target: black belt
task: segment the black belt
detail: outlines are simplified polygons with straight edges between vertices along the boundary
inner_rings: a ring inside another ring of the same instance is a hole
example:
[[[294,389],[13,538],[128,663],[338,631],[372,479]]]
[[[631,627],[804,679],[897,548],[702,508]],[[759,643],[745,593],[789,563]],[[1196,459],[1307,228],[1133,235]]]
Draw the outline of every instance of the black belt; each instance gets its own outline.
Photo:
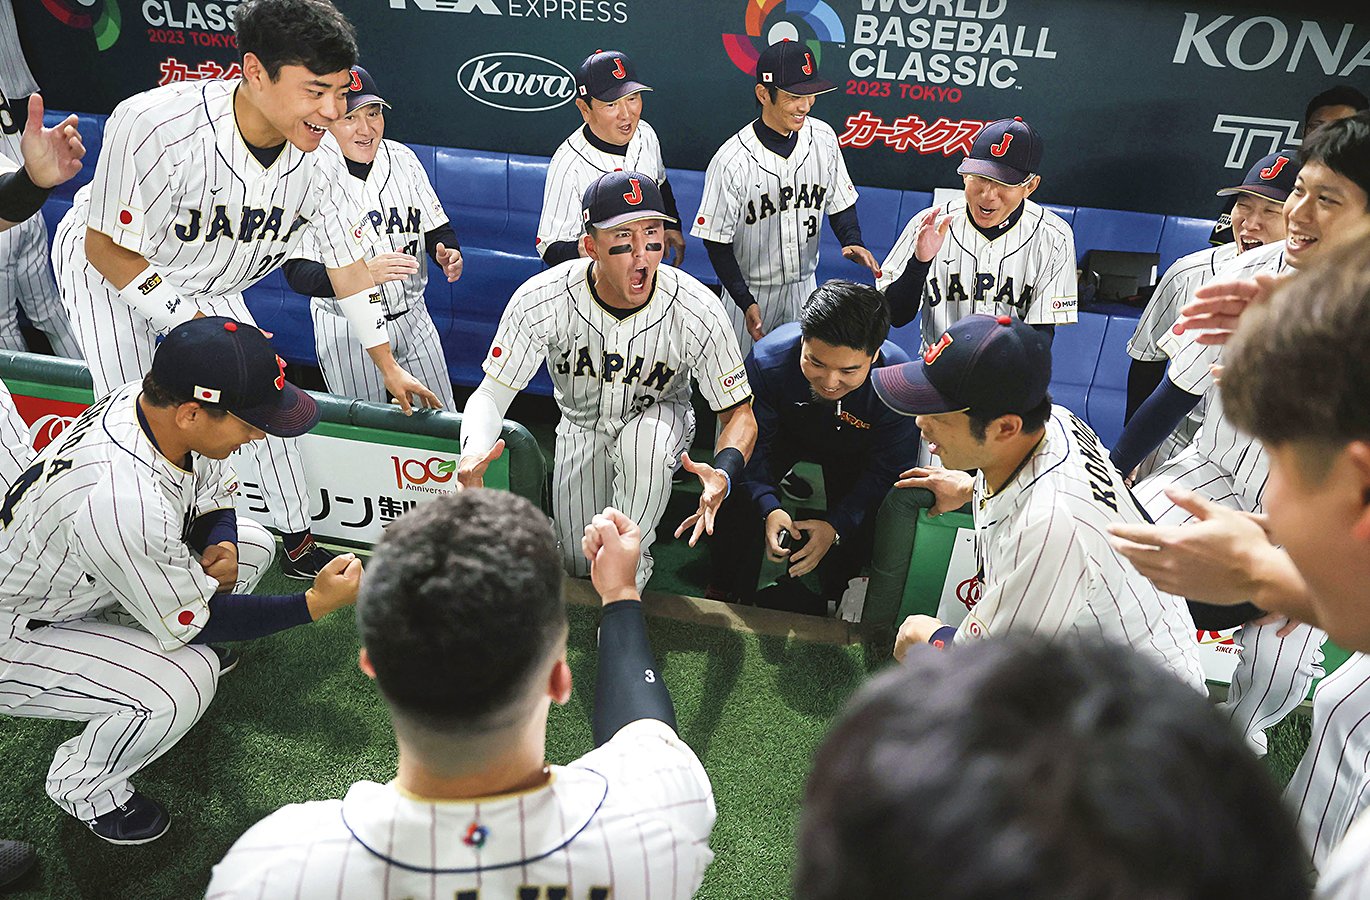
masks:
[[[45,621],[29,619],[27,626],[28,630],[35,630],[41,627],[47,626],[54,623]]]
[[[411,310],[407,309],[406,310],[399,312],[387,314],[385,317],[386,321],[393,321],[406,315]]]

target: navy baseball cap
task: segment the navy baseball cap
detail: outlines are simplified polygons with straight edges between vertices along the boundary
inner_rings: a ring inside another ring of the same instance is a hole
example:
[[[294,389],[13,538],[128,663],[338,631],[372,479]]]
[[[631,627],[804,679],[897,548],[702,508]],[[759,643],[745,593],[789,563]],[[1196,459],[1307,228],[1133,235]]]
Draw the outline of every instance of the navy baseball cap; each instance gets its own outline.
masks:
[[[1281,203],[1285,201],[1294,188],[1297,176],[1301,167],[1293,151],[1283,151],[1264,156],[1249,169],[1241,184],[1217,191],[1218,197],[1243,193],[1252,194]]]
[[[1049,337],[1016,317],[973,314],[955,323],[915,361],[872,371],[873,387],[882,401],[894,411],[911,416],[967,411],[983,417],[1026,413],[1041,404],[1048,396],[1052,360]]]
[[[1009,186],[1021,185],[1040,170],[1043,152],[1043,143],[1037,132],[1018,116],[988,123],[976,135],[970,153],[957,169],[958,174],[975,174]]]
[[[654,90],[636,80],[635,68],[627,55],[617,50],[598,50],[583,61],[576,75],[577,94],[582,100],[597,99],[605,103],[617,101],[628,94]]]
[[[373,78],[365,69],[359,66],[352,66],[351,71],[351,79],[346,97],[346,113],[350,114],[359,108],[374,103],[378,103],[387,107],[391,106],[379,94]]]
[[[756,83],[778,88],[788,93],[798,95],[815,95],[835,89],[835,85],[819,76],[816,61],[811,51],[803,44],[785,39],[767,47],[759,56],[756,68]]]
[[[220,316],[193,318],[173,328],[157,347],[151,369],[154,379],[172,394],[199,402],[208,408],[222,409],[276,437],[295,437],[310,431],[322,415],[312,397],[284,379],[285,363],[257,327]]]
[[[609,228],[644,219],[660,219],[667,223],[677,221],[665,213],[665,206],[658,184],[649,176],[636,172],[617,170],[600,176],[584,191],[582,206],[583,223],[600,229]]]

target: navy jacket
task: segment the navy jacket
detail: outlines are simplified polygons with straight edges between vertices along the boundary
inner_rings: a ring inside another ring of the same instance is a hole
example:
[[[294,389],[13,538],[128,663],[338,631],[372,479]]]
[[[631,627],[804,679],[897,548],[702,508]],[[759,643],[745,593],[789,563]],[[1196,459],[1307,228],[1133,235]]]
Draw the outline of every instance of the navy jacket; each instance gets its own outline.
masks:
[[[913,419],[890,410],[876,395],[869,380],[836,403],[814,400],[811,386],[800,369],[801,329],[798,323],[787,323],[770,332],[749,352],[744,363],[753,393],[753,410],[759,427],[756,445],[741,481],[764,517],[781,506],[778,484],[793,459],[848,467],[863,472],[851,491],[828,509],[826,519],[841,536],[849,535],[876,509],[902,471],[917,465],[919,435]],[[892,365],[910,361],[905,351],[887,340],[873,366]],[[776,472],[773,457],[785,460],[785,469]]]

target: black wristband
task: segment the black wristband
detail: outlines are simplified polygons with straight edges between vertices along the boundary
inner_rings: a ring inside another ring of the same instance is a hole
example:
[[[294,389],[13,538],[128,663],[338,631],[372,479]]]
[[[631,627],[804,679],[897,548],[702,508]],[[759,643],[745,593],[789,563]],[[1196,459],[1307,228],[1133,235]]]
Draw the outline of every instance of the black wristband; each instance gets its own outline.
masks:
[[[22,222],[38,212],[50,194],[50,189],[40,188],[33,183],[25,168],[21,167],[16,171],[0,176],[0,218],[16,224]]]
[[[746,464],[746,460],[739,449],[730,446],[724,448],[716,453],[714,459],[714,468],[722,470],[728,478],[730,494],[732,488],[738,481]]]

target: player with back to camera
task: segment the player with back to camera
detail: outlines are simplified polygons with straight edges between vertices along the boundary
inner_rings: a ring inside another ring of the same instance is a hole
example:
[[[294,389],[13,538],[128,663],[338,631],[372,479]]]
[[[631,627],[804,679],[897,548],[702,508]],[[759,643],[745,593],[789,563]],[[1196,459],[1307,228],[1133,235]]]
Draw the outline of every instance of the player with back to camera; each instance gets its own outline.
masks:
[[[546,516],[527,500],[500,490],[466,490],[419,506],[391,524],[376,549],[357,608],[361,669],[374,680],[391,717],[399,752],[398,772],[386,785],[359,780],[343,798],[286,806],[251,828],[216,866],[207,892],[210,899],[429,897],[660,898],[683,900],[694,894],[713,855],[707,841],[716,815],[711,787],[698,758],[676,733],[673,704],[651,653],[636,584],[640,530],[618,510],[604,509],[583,528],[577,547],[590,562],[591,580],[602,601],[593,718],[595,749],[566,766],[547,764],[545,742],[549,707],[569,701],[573,684],[567,662],[567,616],[558,548]]]
[[[815,755],[799,827],[793,896],[799,900],[882,900],[893,897],[935,897],[941,900],[1075,900],[1119,898],[1298,900],[1311,894],[1300,843],[1268,770],[1251,756],[1206,700],[1143,657],[1086,637],[1054,643],[1018,636],[932,652],[916,647],[902,665],[872,678],[846,705]]]
[[[356,50],[353,28],[329,0],[245,0],[234,12],[237,45],[242,57],[242,79],[174,82],[120,102],[105,124],[104,145],[92,182],[80,190],[56,233],[52,257],[63,299],[76,325],[98,397],[147,372],[157,338],[182,321],[201,315],[222,315],[253,324],[241,292],[279,267],[300,240],[306,222],[321,222],[322,251],[340,306],[400,407],[437,406],[437,397],[396,363],[384,326],[381,302],[354,232],[364,225],[342,182],[320,166],[314,153],[331,124],[342,116]],[[311,536],[306,478],[297,444],[271,436],[252,447],[263,495],[284,545],[283,571],[294,578],[311,579],[331,556]]]

